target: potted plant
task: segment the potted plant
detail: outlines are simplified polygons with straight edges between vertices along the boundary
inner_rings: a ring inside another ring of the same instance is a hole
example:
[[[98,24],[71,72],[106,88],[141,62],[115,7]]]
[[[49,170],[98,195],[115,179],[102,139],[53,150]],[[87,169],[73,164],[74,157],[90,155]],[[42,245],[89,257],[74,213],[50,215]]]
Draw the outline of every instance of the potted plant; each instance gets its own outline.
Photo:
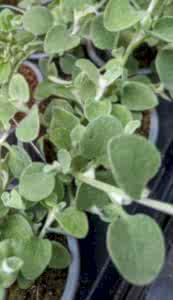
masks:
[[[0,284],[2,291],[8,287],[9,295],[14,293],[12,285],[17,281],[18,287],[25,290],[24,295],[33,289],[34,282],[43,274],[48,267],[54,268],[67,267],[70,263],[70,254],[65,247],[66,243],[62,237],[68,235],[77,238],[84,238],[88,231],[87,212],[95,214],[108,223],[107,242],[108,251],[118,270],[126,280],[137,285],[147,284],[154,280],[160,271],[164,262],[165,248],[163,235],[157,223],[145,214],[129,215],[126,211],[126,206],[134,202],[173,215],[173,206],[149,198],[148,182],[158,171],[161,159],[158,150],[147,138],[148,129],[143,136],[136,132],[144,122],[146,111],[151,110],[158,105],[157,93],[168,100],[172,93],[173,70],[172,65],[172,34],[173,20],[171,16],[165,16],[167,1],[152,0],[147,2],[122,0],[98,1],[71,1],[64,0],[60,2],[54,1],[47,7],[34,5],[20,14],[11,13],[8,9],[0,12],[0,44],[2,51],[0,70],[1,75],[0,106],[1,138],[0,142],[1,154],[1,207]],[[37,53],[41,49],[49,57],[40,60],[39,64],[44,78],[36,87],[33,104],[28,105],[30,93],[27,81],[19,72],[21,64],[33,53]],[[149,77],[139,74],[134,58],[134,52],[144,41],[158,49],[155,64],[156,71],[160,80],[156,82]],[[94,45],[102,50],[111,49],[111,58],[99,69],[85,54],[85,43],[86,39],[91,39]],[[9,136],[12,127],[18,141],[15,145],[11,144]],[[23,112],[24,116],[20,120],[15,117],[18,112]],[[37,152],[37,158],[32,155],[29,146]],[[44,293],[37,296],[43,299]],[[55,294],[56,299],[62,295]]]

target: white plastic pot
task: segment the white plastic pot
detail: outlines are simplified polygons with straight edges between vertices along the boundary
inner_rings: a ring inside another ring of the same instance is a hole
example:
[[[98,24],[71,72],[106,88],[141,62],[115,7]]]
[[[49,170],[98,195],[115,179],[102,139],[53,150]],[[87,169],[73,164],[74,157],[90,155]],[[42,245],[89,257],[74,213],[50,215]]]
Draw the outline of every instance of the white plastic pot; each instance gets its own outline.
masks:
[[[156,145],[157,141],[159,134],[159,119],[158,112],[155,110],[154,109],[151,113],[150,120],[150,124],[149,139],[154,145],[155,143]]]
[[[22,65],[29,67],[35,74],[39,83],[40,82],[43,80],[43,76],[38,66],[35,64],[27,60],[28,61],[23,62]]]

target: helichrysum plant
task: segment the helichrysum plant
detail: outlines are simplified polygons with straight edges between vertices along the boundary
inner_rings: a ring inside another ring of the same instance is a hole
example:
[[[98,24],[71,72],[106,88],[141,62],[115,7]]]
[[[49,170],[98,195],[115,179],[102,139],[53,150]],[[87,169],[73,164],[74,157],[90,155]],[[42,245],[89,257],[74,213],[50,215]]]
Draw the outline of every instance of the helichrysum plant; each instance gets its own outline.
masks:
[[[77,238],[84,238],[89,230],[86,212],[94,213],[108,223],[107,240],[108,251],[117,269],[127,281],[137,285],[145,285],[154,280],[162,268],[165,255],[164,239],[158,224],[150,217],[143,214],[129,215],[124,207],[133,202],[151,207],[172,215],[173,207],[148,198],[149,194],[147,187],[149,180],[155,176],[160,166],[161,160],[158,149],[145,138],[136,134],[136,130],[141,126],[143,112],[152,109],[158,105],[158,95],[170,100],[173,90],[173,1],[168,0],[111,0],[107,1],[81,0],[70,0],[52,1],[48,7],[44,7],[37,1],[23,1],[19,4],[24,11],[18,14],[8,9],[1,10],[0,15],[0,91],[1,153],[0,180],[1,186],[0,219],[0,288],[8,288],[17,280],[19,287],[25,288],[31,285],[44,271],[49,265],[53,268],[65,268],[70,262],[70,255],[63,245],[48,239],[48,232],[67,234]],[[35,104],[29,109],[27,104],[30,96],[29,87],[24,77],[17,72],[21,63],[32,54],[41,51],[48,56],[39,62],[44,78],[35,91]],[[135,50],[144,42],[157,49],[157,56],[151,67],[152,76],[141,75],[140,69],[134,54]],[[84,50],[88,41],[103,53],[109,53],[109,59],[99,68]],[[32,156],[25,150],[23,145],[29,143],[39,154],[40,162],[32,161]],[[18,144],[12,146],[6,141],[10,128],[13,123]],[[53,158],[48,163],[46,159],[48,154],[45,149],[46,142],[52,145]],[[27,116],[19,123],[14,117],[20,110]],[[45,110],[39,110],[43,103]]]

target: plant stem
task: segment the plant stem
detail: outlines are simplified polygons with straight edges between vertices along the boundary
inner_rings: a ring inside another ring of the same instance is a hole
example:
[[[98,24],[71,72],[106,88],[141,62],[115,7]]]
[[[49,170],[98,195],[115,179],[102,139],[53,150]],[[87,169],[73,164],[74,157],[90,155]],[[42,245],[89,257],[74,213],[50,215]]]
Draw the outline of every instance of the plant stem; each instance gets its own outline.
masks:
[[[55,209],[51,209],[53,210],[50,210],[47,216],[47,218],[43,227],[39,235],[40,238],[43,238],[44,237],[46,233],[48,228],[51,226],[55,219]]]
[[[148,199],[148,198],[146,199],[141,199],[137,201],[137,199],[135,202],[141,205],[148,206],[146,207],[152,208],[161,212],[163,212],[170,215],[173,215],[173,205],[167,203],[163,203],[157,200],[152,199]]]
[[[89,185],[106,193],[109,195],[115,194],[114,200],[117,195],[117,199],[116,203],[120,204],[120,202],[123,202],[123,199],[127,199],[128,197],[122,190],[118,188],[108,184],[86,176],[80,173],[79,172],[76,176],[76,178],[80,181]],[[112,200],[112,197],[111,198]]]
[[[120,205],[126,204],[127,203],[123,201],[129,200],[128,196],[120,189],[111,185],[105,183],[94,179],[92,179],[80,173],[76,175],[76,178],[80,181],[89,185],[104,192],[108,194],[108,196],[112,194],[112,193],[116,196],[114,197],[110,197],[110,199],[114,204],[115,202],[118,203]],[[140,205],[143,205],[157,210],[170,215],[173,215],[173,205],[167,203],[163,203],[159,201],[151,199],[143,199],[145,198],[138,200],[131,199],[131,200]],[[117,200],[116,198],[117,196]]]
[[[124,55],[123,62],[123,67],[127,62],[129,57],[136,48],[144,41],[146,37],[145,38],[145,34],[142,30],[138,35],[134,37],[134,38],[129,45]]]
[[[152,0],[149,6],[147,11],[149,15],[151,15],[155,8],[158,2],[158,0]]]

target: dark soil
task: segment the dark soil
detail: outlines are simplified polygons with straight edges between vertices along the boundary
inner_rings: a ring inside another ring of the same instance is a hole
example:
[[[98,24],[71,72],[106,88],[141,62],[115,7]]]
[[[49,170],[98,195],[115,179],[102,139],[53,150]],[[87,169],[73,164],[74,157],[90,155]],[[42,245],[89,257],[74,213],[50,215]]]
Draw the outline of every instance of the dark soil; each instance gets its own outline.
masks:
[[[19,73],[23,75],[28,83],[28,84],[30,88],[30,92],[31,96],[29,102],[27,104],[30,109],[33,105],[35,101],[34,97],[33,96],[35,89],[36,88],[38,84],[38,80],[34,72],[29,66],[23,65],[22,65],[19,70]],[[18,123],[24,118],[26,114],[22,112],[18,112],[15,116],[14,118],[17,122]],[[13,125],[15,126],[14,123]]]
[[[15,5],[13,6],[18,5],[16,4],[20,1],[14,0],[0,0],[0,4]]]
[[[147,138],[149,137],[149,133],[151,122],[150,123],[150,118],[151,112],[150,111],[146,111],[144,112],[143,113],[143,118],[141,128],[138,129],[137,132],[139,134],[142,136],[146,137]]]
[[[18,288],[17,284],[15,284],[10,288],[8,296],[8,300],[60,300],[63,292],[67,277],[67,269],[65,270],[59,270],[47,269],[39,279],[29,288],[25,290],[22,290]],[[58,238],[56,235],[52,235],[48,237],[53,240],[57,240],[59,241],[65,245],[67,244],[63,237],[58,236]]]

